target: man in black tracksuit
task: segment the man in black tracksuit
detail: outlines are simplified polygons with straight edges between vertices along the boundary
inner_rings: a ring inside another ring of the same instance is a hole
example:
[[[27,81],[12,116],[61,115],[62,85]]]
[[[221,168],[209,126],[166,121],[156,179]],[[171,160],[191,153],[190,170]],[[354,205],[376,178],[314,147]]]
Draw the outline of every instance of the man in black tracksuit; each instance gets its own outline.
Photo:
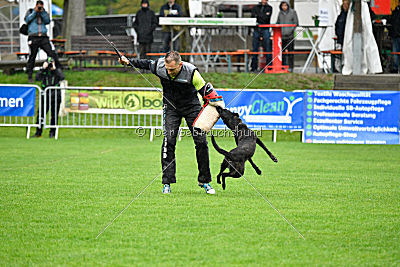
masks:
[[[262,45],[265,52],[272,52],[272,44],[270,38],[270,33],[269,28],[265,27],[260,27],[256,26],[254,29],[252,45],[252,52],[258,52],[260,44],[260,38],[262,38]],[[273,7],[269,5],[267,0],[261,0],[261,3],[254,7],[252,10],[251,18],[252,17],[257,19],[257,25],[262,24],[270,24],[270,21],[272,14]],[[258,67],[258,55],[252,55],[251,70],[253,72],[257,71]],[[272,54],[266,54],[266,64],[271,63],[272,58]]]
[[[163,172],[162,183],[164,184],[163,193],[171,193],[170,184],[175,183],[176,179],[175,149],[177,137],[182,118],[186,118],[185,119],[194,139],[199,174],[198,179],[199,186],[204,188],[207,194],[215,194],[215,190],[208,184],[212,181],[209,165],[209,156],[206,135],[195,130],[192,126],[202,107],[197,94],[205,95],[206,85],[197,68],[190,63],[181,61],[179,53],[175,51],[169,51],[165,57],[154,61],[145,59],[128,59],[123,56],[119,63],[129,64],[129,60],[135,67],[142,69],[149,70],[160,79],[163,89],[163,103],[164,137],[161,155],[161,160]]]
[[[146,53],[151,52],[151,46],[153,42],[153,33],[156,28],[157,24],[157,19],[155,13],[149,7],[149,0],[141,0],[141,9],[136,13],[135,20],[133,26],[137,34],[137,40],[139,43],[139,48],[140,58],[147,58]]]
[[[64,75],[60,69],[56,67],[55,63],[53,58],[49,57],[45,63],[44,61],[43,67],[36,75],[36,80],[41,81],[41,85],[43,92],[41,96],[41,115],[39,118],[39,111],[37,116],[36,123],[40,125],[36,130],[34,137],[41,137],[44,123],[47,113],[50,109],[51,114],[50,121],[50,125],[56,125],[56,118],[60,109],[61,99],[61,90],[50,89],[46,91],[47,102],[45,106],[44,99],[44,91],[47,87],[52,86],[59,86],[61,81],[65,79]],[[55,138],[55,128],[51,128],[49,136],[51,138]]]

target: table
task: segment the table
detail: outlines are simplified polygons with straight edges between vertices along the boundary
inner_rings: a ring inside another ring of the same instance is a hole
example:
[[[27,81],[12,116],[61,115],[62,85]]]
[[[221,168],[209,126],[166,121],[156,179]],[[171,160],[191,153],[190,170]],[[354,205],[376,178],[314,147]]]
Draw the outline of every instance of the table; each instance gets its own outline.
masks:
[[[266,67],[265,69],[265,73],[286,73],[288,72],[287,67],[282,65],[282,30],[281,32],[282,27],[295,27],[298,25],[292,24],[263,24],[258,26],[262,28],[265,27],[269,27],[273,29],[273,63],[271,67]]]
[[[323,56],[321,51],[319,48],[319,44],[324,36],[328,27],[333,27],[331,26],[325,26],[305,25],[299,26],[303,28],[304,28],[305,34],[306,32],[307,37],[311,44],[312,48],[310,53],[301,72],[304,73],[305,71],[310,65],[316,54],[318,58],[322,58]],[[316,40],[314,40],[313,34],[311,30],[312,29],[321,29],[321,31]],[[329,73],[329,66],[325,66],[325,64],[323,64],[323,69],[325,73]]]
[[[59,54],[64,54],[65,52],[65,44],[67,40],[65,39],[51,39],[51,41],[53,44],[55,48],[56,53]]]
[[[253,27],[257,25],[256,18],[214,18],[208,17],[204,18],[176,17],[159,17],[159,25],[174,26],[188,26],[195,29],[192,35],[193,39],[192,42],[191,53],[197,53],[212,52],[211,48],[212,30],[226,27],[235,28],[239,28],[236,33],[244,43],[244,49],[247,49],[246,38],[240,29],[242,27]],[[211,56],[211,55],[198,55],[205,66],[206,72],[208,72],[208,65],[213,64]],[[171,44],[182,34],[184,30],[179,31],[174,37],[173,30],[171,30]],[[191,56],[191,61],[194,60],[195,56]]]

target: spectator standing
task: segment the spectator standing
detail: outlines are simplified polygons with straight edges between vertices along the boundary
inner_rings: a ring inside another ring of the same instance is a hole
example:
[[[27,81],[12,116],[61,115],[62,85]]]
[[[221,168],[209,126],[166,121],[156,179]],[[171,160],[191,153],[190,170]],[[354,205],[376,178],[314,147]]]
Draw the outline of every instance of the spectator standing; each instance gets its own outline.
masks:
[[[43,1],[37,1],[35,6],[33,9],[29,9],[26,14],[24,19],[28,27],[28,44],[30,49],[30,53],[29,58],[27,64],[27,70],[28,78],[29,82],[33,82],[32,77],[35,60],[39,48],[44,50],[48,56],[52,57],[55,61],[57,68],[61,67],[56,54],[52,49],[49,39],[46,26],[50,23],[50,19],[49,15],[45,9]]]
[[[335,25],[335,33],[337,37],[337,42],[339,50],[340,49],[342,49],[343,45],[345,30],[347,15],[349,8],[349,0],[344,0],[342,5],[341,8],[341,12],[337,18]]]
[[[56,119],[60,109],[61,99],[61,91],[59,90],[50,89],[46,93],[47,102],[45,106],[44,98],[44,94],[41,95],[41,102],[43,103],[41,107],[41,117],[39,117],[39,111],[37,116],[36,123],[40,125],[36,130],[34,137],[41,137],[43,128],[44,120],[45,122],[47,112],[48,112],[50,108],[51,115],[50,122],[51,126],[56,124]],[[42,69],[37,73],[35,77],[37,81],[41,81],[41,87],[43,91],[50,86],[59,86],[61,81],[65,79],[65,77],[61,70],[57,68],[53,58],[49,57],[44,63]],[[51,138],[55,138],[55,128],[51,128],[49,136]]]
[[[252,45],[253,49],[252,52],[258,52],[260,44],[260,39],[262,39],[262,45],[265,52],[272,52],[272,44],[270,38],[270,29],[266,27],[260,28],[257,26],[254,28]],[[268,0],[262,0],[257,6],[253,7],[251,17],[256,18],[257,24],[270,24],[270,20],[272,15],[273,8],[268,4]],[[251,70],[252,72],[256,72],[258,67],[258,54],[252,55]],[[266,54],[266,64],[270,63],[272,58],[271,54]]]
[[[282,1],[279,7],[280,11],[278,15],[277,24],[294,24],[298,27],[298,18],[297,13],[294,9],[290,8],[289,1]],[[282,49],[286,48],[283,52],[289,52],[294,51],[294,32],[297,27],[282,27]],[[294,67],[294,58],[293,54],[285,55],[283,57],[283,65],[289,65],[289,71],[292,72]]]
[[[150,9],[149,0],[141,0],[141,8],[136,14],[135,20],[133,26],[137,34],[137,40],[139,43],[139,48],[140,58],[147,58],[146,53],[151,52],[151,46],[153,42],[153,33],[156,28],[157,24],[157,19],[155,13]]]
[[[175,3],[175,0],[169,0],[166,4],[161,7],[159,15],[161,17],[182,17],[183,15],[181,6],[179,4]],[[171,27],[172,27],[174,33],[180,29],[179,26],[168,26],[163,25],[162,28],[162,52],[166,52],[170,51],[170,42],[172,42],[171,37],[172,39],[171,32]],[[178,38],[174,41],[173,46],[173,50],[179,51],[180,43],[180,38]]]
[[[390,35],[392,38],[392,51],[395,52],[400,52],[400,2],[399,4],[392,12],[389,23],[391,24]],[[400,56],[398,55],[394,55],[395,60],[393,68],[390,72],[398,73],[399,71],[399,60]]]

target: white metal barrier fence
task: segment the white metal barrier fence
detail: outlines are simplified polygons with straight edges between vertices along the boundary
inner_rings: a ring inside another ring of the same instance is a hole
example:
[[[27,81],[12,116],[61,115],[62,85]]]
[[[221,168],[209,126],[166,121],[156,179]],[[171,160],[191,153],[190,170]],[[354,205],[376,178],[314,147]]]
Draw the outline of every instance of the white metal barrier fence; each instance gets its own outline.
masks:
[[[161,131],[163,127],[162,110],[162,100],[161,89],[142,87],[46,87],[44,94],[44,104],[50,111],[55,111],[59,115],[54,117],[47,116],[45,123],[45,128],[55,128],[55,138],[58,139],[58,132],[60,128],[133,128],[150,129],[150,141],[152,141],[155,130]],[[181,128],[187,128],[187,126],[183,123]]]
[[[0,127],[4,126],[5,127],[27,127],[27,131],[26,138],[29,139],[30,135],[30,131],[31,127],[39,127],[39,123],[36,120],[36,116],[41,114],[41,109],[42,101],[40,96],[43,92],[39,87],[35,85],[19,84],[0,84],[0,87],[4,86],[7,87],[19,87],[34,88],[36,89],[35,96],[35,106],[39,107],[37,112],[32,116],[0,116]],[[0,98],[0,104],[3,108],[3,105],[7,105],[5,98]]]
[[[30,138],[30,127],[39,127],[41,122],[44,129],[48,128],[55,131],[55,138],[58,139],[59,129],[64,128],[123,128],[136,129],[140,130],[141,137],[146,133],[146,129],[150,131],[150,141],[152,141],[154,136],[161,136],[163,133],[163,118],[161,89],[144,87],[47,87],[44,91],[34,85],[4,85],[2,86],[35,87],[37,91],[35,102],[36,114],[39,118],[39,122],[35,120],[36,116],[26,117],[18,117],[4,116],[0,117],[0,126],[16,126],[27,127],[27,138]],[[179,136],[179,140],[188,131],[181,131],[188,129],[185,120],[182,120]],[[277,129],[273,130],[273,142],[276,142]],[[227,131],[227,128],[221,129],[217,126],[216,129]],[[252,130],[265,130],[256,128]],[[275,91],[284,91],[282,90],[272,90]]]

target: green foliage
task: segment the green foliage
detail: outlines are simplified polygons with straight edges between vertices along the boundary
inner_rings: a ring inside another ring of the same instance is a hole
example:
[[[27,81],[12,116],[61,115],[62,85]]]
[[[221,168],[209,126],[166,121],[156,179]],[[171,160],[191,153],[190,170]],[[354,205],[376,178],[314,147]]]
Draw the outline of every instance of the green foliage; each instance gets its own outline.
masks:
[[[63,8],[64,0],[52,0],[52,3],[56,5],[61,8]]]
[[[140,8],[141,0],[120,0],[111,5],[117,14],[129,14],[136,13]],[[150,7],[154,12],[158,13],[162,5],[163,5],[168,1],[164,0],[150,0],[149,3],[150,3]]]
[[[86,9],[86,16],[106,15],[108,14],[108,7],[103,5],[97,5],[93,6],[87,6]]]

